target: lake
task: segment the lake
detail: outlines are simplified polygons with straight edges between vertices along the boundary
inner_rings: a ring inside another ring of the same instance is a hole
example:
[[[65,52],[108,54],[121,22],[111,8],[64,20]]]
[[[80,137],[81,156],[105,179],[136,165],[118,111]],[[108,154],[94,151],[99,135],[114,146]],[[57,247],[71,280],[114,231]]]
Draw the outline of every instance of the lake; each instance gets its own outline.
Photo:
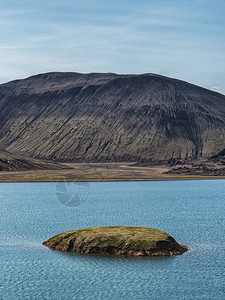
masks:
[[[225,240],[224,236],[225,222],[224,210],[225,196],[225,180],[204,180],[200,181],[182,181],[73,183],[69,184],[59,183],[0,183],[0,233],[1,237],[0,250],[0,300],[15,299],[107,299],[128,299],[185,299],[202,300],[225,299]],[[177,241],[190,247],[190,251],[180,256],[161,258],[135,257],[117,257],[59,253],[42,246],[42,242],[56,234],[73,229],[109,225],[124,225],[153,227],[165,231],[174,237]]]

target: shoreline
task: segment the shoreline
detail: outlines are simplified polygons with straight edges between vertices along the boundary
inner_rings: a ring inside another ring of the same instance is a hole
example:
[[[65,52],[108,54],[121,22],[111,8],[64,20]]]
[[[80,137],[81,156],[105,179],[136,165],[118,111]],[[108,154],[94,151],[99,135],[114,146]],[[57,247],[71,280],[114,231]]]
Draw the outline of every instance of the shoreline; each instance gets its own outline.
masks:
[[[53,170],[40,170],[18,171],[14,171],[0,172],[0,183],[44,182],[100,182],[145,181],[166,181],[201,180],[206,180],[225,179],[225,176],[215,175],[179,174],[168,174],[167,172],[172,169],[168,166],[146,166],[144,167],[131,165],[130,163],[110,163],[106,164],[100,163],[89,163],[85,164],[83,163],[77,164],[67,164],[67,169]]]
[[[192,177],[188,178],[184,177],[174,178],[175,177],[171,178],[164,179],[166,178],[148,179],[122,179],[115,179],[111,180],[109,179],[101,180],[95,179],[73,180],[68,179],[57,180],[53,180],[43,179],[25,180],[0,180],[0,183],[47,183],[69,182],[141,182],[148,181],[152,182],[161,181],[181,181],[206,180],[221,180],[225,179],[225,177],[202,177],[204,176],[197,178]]]

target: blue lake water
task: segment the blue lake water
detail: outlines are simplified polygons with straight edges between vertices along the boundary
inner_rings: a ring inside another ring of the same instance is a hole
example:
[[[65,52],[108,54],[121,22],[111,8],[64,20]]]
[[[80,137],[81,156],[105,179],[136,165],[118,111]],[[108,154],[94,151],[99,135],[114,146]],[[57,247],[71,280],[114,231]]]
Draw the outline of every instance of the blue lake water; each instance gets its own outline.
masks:
[[[118,299],[195,299],[219,300],[225,299],[225,240],[224,236],[225,222],[224,210],[225,196],[225,180],[202,181],[130,182],[119,182],[77,184],[73,183],[67,186],[54,183],[0,183],[0,300],[15,299]],[[180,256],[165,258],[160,258],[93,256],[60,253],[44,247],[41,243],[56,234],[69,230],[81,228],[107,225],[124,225],[153,227],[165,231],[170,234],[179,242],[191,247],[190,251]]]

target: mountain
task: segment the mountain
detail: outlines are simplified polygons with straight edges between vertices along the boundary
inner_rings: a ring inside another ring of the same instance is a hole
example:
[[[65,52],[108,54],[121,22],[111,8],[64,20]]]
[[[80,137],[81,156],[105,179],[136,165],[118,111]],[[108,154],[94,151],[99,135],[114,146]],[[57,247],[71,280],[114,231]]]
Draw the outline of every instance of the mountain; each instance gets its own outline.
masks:
[[[55,170],[64,169],[67,167],[60,164],[53,162],[45,161],[32,158],[26,157],[12,153],[9,153],[9,152],[2,149],[0,151],[0,171],[16,171],[37,170],[44,170],[42,169]]]
[[[120,75],[111,73],[101,74],[95,73],[87,74],[54,72],[34,76],[0,85],[0,146],[8,151],[37,158],[60,161],[114,161],[157,162],[162,161],[207,158],[225,153],[225,96],[183,81],[154,74],[128,75]]]

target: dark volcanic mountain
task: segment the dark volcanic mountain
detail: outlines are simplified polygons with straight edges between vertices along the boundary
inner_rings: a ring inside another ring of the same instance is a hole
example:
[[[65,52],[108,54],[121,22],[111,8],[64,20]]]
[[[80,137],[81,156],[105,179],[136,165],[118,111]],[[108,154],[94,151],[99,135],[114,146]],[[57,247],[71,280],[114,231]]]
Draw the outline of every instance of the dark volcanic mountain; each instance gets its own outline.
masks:
[[[35,76],[22,80],[18,80],[0,85],[0,146],[6,150],[34,157],[64,161],[167,161],[173,158],[182,160],[188,158],[192,159],[207,158],[222,153],[225,148],[225,96],[221,94],[178,80],[153,74],[131,75],[104,74],[54,73],[48,73]]]

